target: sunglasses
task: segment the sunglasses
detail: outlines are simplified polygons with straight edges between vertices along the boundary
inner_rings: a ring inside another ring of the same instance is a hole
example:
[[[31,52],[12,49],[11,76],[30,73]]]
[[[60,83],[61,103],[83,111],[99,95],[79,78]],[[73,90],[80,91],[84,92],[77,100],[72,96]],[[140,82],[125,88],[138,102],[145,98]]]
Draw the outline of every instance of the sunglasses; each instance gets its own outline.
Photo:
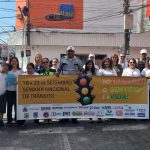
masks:
[[[128,62],[134,64],[136,63],[134,62]]]
[[[42,63],[45,64],[49,63],[50,62],[46,61],[44,62]]]
[[[57,61],[53,61],[53,63],[59,63]]]
[[[73,53],[71,52],[75,52],[72,50],[68,50],[68,52]]]

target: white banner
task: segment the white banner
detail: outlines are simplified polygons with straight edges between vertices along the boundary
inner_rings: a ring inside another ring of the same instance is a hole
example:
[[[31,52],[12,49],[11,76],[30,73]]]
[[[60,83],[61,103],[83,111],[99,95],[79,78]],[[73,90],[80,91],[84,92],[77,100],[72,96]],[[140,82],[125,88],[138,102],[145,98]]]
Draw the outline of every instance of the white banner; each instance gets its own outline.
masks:
[[[19,120],[28,119],[26,120],[33,119],[40,119],[67,118],[119,118],[138,119],[149,119],[149,106],[146,104],[97,104],[87,105],[83,106],[79,104],[61,104],[57,105],[53,104],[40,104],[36,105],[32,104],[33,105],[18,105],[18,109],[17,118]]]

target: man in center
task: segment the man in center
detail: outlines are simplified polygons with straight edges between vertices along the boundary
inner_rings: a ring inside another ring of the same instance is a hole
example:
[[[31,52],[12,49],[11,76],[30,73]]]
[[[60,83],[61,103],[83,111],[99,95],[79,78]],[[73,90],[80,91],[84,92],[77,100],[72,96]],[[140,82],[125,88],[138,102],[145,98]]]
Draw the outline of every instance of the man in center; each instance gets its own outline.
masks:
[[[56,73],[58,77],[60,74],[63,75],[78,75],[82,73],[83,69],[83,65],[80,59],[75,56],[75,48],[72,46],[68,46],[67,49],[66,53],[67,55],[62,58],[61,57],[59,68],[58,66],[57,73]],[[77,123],[77,119],[75,118],[73,119],[72,120],[73,123]],[[62,122],[63,122],[67,120],[68,121],[67,119],[63,119],[59,121]]]

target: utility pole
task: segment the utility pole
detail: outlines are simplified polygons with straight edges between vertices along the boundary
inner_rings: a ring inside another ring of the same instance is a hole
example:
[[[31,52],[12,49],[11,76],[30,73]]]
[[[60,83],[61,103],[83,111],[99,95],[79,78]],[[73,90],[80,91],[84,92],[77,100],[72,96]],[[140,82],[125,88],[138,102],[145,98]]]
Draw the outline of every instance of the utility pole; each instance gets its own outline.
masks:
[[[22,63],[22,70],[23,68],[23,64],[24,50],[24,33],[25,23],[25,19],[22,11],[20,6],[18,6],[18,8],[21,14],[22,22],[22,26],[23,30],[22,33],[23,31],[22,38],[22,49],[21,53]]]
[[[29,4],[29,0],[25,1],[27,2],[27,6],[28,10],[27,15],[27,20],[26,29],[27,33],[26,31],[27,42],[26,53],[27,61],[29,64],[30,60],[31,53],[30,42],[30,32],[31,26],[30,21],[30,17],[29,6],[30,8]]]
[[[123,52],[125,55],[129,55],[130,53],[130,43],[129,45],[130,39],[130,32],[133,25],[133,15],[130,15],[130,9],[129,11],[130,4],[130,0],[124,0],[124,5],[123,3],[124,11],[124,41]]]

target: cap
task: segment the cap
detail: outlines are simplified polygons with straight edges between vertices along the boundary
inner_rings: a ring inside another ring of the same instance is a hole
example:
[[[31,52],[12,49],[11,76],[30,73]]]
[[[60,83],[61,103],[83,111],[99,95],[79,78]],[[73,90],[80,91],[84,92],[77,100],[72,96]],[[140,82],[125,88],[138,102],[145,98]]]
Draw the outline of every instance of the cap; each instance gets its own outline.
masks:
[[[68,46],[67,49],[68,52],[70,50],[75,51],[75,48],[72,46]]]
[[[147,50],[146,49],[142,49],[140,52],[140,54],[146,53],[147,55]]]
[[[124,52],[123,54],[122,52],[120,55],[121,58],[121,56],[125,56]]]
[[[89,57],[90,58],[91,57],[95,57],[95,54],[89,54],[88,58]]]

